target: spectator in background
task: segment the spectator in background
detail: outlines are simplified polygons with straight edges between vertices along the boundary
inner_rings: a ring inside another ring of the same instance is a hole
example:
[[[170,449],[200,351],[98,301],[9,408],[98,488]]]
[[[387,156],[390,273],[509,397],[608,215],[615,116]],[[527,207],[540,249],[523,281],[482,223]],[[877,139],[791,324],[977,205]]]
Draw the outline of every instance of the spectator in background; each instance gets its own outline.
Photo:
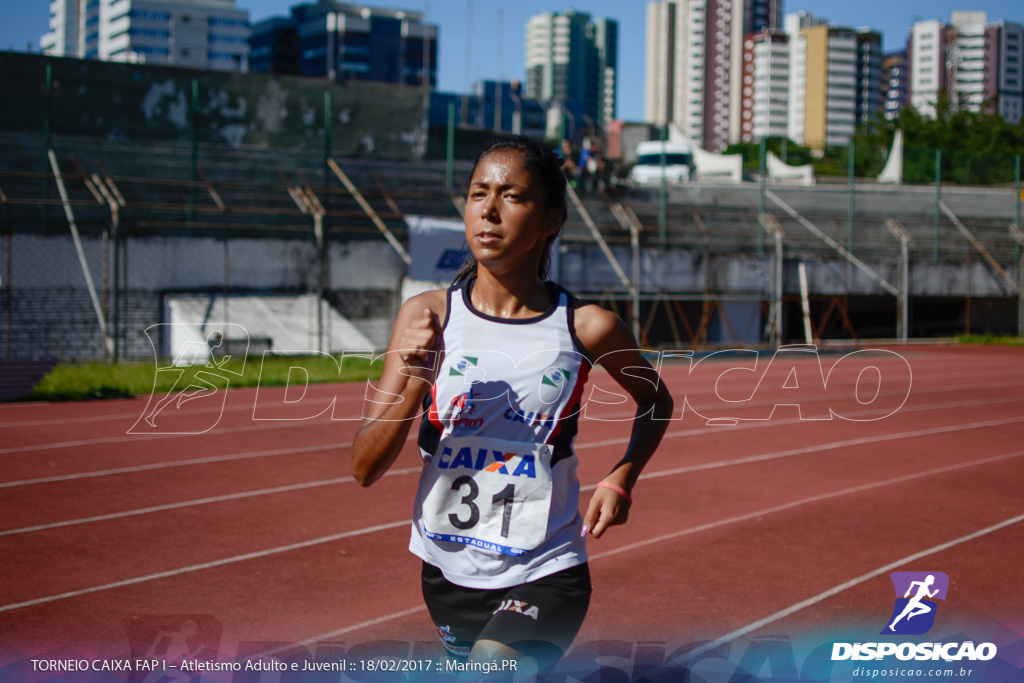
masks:
[[[579,190],[584,193],[588,191],[591,170],[592,166],[591,161],[591,142],[589,137],[583,139],[583,143],[577,164],[578,168],[577,174]]]
[[[589,185],[585,190],[590,193],[595,193],[599,191],[603,191],[606,185],[607,166],[600,149],[598,145],[592,143],[587,163],[587,173],[589,181]]]
[[[566,177],[568,184],[575,189],[577,184],[577,178],[578,170],[576,165],[573,161],[573,152],[571,144],[568,139],[563,139],[560,148],[560,155],[563,159],[562,171]]]

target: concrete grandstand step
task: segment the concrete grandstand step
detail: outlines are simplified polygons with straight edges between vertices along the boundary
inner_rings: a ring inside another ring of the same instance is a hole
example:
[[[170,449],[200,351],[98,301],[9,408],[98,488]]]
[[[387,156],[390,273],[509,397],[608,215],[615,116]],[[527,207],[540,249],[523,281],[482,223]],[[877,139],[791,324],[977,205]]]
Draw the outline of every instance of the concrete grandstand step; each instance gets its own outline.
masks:
[[[57,365],[58,361],[54,359],[46,359],[42,360],[0,360],[0,401],[20,401],[29,395],[33,387]]]

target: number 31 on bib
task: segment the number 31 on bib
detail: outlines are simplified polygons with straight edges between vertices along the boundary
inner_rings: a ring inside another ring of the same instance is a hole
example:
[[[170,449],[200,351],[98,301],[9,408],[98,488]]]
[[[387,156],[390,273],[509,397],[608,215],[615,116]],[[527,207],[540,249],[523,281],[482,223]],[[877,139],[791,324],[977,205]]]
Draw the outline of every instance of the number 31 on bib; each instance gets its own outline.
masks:
[[[427,493],[423,502],[422,532],[429,539],[458,543],[486,551],[519,557],[538,547],[545,540],[552,501],[551,449],[549,445],[473,437],[444,438],[427,466]]]

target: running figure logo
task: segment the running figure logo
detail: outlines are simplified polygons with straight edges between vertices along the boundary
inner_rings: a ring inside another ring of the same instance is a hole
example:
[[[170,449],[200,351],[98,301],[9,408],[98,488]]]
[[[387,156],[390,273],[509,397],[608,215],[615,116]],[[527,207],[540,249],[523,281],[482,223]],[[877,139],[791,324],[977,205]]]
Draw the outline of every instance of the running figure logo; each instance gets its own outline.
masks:
[[[949,583],[949,577],[943,572],[895,572],[889,576],[893,582],[896,595],[895,605],[887,627],[880,633],[885,634],[916,635],[925,633],[931,629],[934,623],[937,604],[936,600],[945,600]]]
[[[249,346],[249,336],[245,329],[238,324],[205,322],[201,324],[177,323],[162,323],[150,326],[145,332],[153,348],[156,364],[152,393],[139,418],[129,430],[129,434],[200,434],[211,430],[221,419],[232,377],[242,377]],[[237,362],[230,364],[229,345],[236,350]],[[168,364],[167,357],[173,358]]]

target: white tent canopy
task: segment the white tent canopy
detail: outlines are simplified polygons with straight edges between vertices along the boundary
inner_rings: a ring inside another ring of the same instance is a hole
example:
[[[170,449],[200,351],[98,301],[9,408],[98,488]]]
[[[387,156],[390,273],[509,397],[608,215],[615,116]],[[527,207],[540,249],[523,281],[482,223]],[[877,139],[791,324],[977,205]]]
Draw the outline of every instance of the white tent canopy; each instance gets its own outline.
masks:
[[[175,364],[190,364],[209,361],[210,335],[218,332],[228,344],[236,348],[235,353],[260,353],[264,350],[287,354],[313,354],[320,348],[317,337],[318,318],[316,294],[291,296],[283,295],[244,296],[200,295],[171,295],[166,300],[167,318],[170,322],[166,341],[169,355],[183,361]],[[330,353],[373,350],[376,346],[346,318],[325,302],[320,302],[323,309],[324,332],[323,349]],[[187,355],[190,362],[184,362],[183,354]]]
[[[791,166],[786,164],[773,153],[768,150],[767,157],[768,182],[811,186],[815,184],[814,170],[811,164],[800,166]]]
[[[718,181],[738,184],[742,182],[742,172],[743,160],[741,154],[719,154],[707,151],[701,148],[687,137],[677,124],[670,124],[669,129],[669,140],[675,142],[684,141],[689,142],[692,149],[695,172],[695,181]]]
[[[880,174],[877,178],[877,183],[898,184],[902,184],[903,156],[903,134],[901,129],[897,129],[894,138],[891,150],[885,166]]]

